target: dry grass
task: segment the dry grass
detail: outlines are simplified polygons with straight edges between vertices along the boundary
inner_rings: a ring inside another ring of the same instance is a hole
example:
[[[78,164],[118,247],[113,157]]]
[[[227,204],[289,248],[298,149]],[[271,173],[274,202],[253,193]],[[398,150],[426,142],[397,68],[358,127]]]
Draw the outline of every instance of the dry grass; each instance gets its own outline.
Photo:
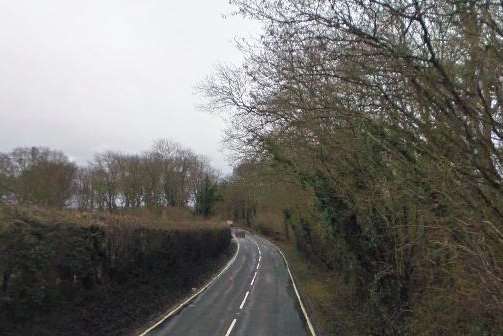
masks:
[[[88,211],[66,210],[41,208],[37,207],[5,206],[0,206],[0,223],[10,218],[36,220],[46,224],[61,223],[71,223],[85,227],[98,225],[108,227],[118,227],[131,226],[132,228],[145,227],[150,229],[171,230],[197,230],[201,228],[220,228],[225,226],[223,222],[211,219],[204,219],[194,216],[189,209],[174,208],[152,209],[137,209],[117,210],[113,212],[103,211],[98,211],[94,212]]]
[[[325,269],[323,266],[314,264],[299,253],[292,242],[280,241],[275,241],[285,253],[304,301],[318,333],[320,336],[336,334],[337,328],[337,322],[333,319],[336,314],[336,306],[334,303],[338,300],[338,296],[336,283],[335,274]]]
[[[318,336],[343,335],[355,335],[372,334],[372,328],[368,310],[355,300],[355,294],[350,284],[345,281],[341,274],[317,262],[313,258],[309,258],[299,251],[293,240],[286,240],[277,232],[269,230],[264,231],[258,230],[276,243],[284,252],[294,276],[296,283],[307,309]],[[280,227],[277,221],[275,227]]]

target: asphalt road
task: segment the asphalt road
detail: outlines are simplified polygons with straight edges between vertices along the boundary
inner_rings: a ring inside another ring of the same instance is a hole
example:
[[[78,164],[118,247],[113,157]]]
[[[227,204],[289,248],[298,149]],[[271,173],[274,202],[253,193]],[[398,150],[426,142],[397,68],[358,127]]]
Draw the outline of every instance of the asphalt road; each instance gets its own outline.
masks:
[[[302,313],[291,283],[287,268],[283,259],[276,247],[269,242],[255,235],[246,232],[245,238],[236,238],[239,245],[238,253],[234,262],[215,282],[195,299],[191,303],[149,332],[148,336],[232,336],[308,336]]]

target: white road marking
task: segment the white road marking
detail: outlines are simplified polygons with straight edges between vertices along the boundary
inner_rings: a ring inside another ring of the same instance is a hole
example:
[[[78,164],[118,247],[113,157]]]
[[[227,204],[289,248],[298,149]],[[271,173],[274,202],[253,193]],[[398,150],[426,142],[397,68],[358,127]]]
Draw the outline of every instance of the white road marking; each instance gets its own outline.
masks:
[[[296,295],[303,314],[309,330],[312,336],[316,336],[316,333],[312,324],[310,320],[304,305],[299,293],[296,285],[286,257],[280,248],[276,245],[272,243],[268,240],[264,238],[260,238],[263,240],[269,243],[269,244],[277,249],[283,258],[284,261],[291,280]],[[257,270],[259,266],[260,265],[257,265]],[[260,253],[260,248],[259,250],[259,255]],[[257,246],[259,245],[256,242]]]
[[[255,244],[257,247],[259,254],[260,257],[262,255],[261,250],[257,242],[253,239],[252,240]]]
[[[250,292],[248,291],[247,291],[243,300],[239,308],[241,310],[242,310],[244,306],[248,296]]]
[[[291,279],[294,290],[298,299],[298,301],[304,316],[310,332],[312,336],[316,336],[316,333],[312,324],[309,318],[306,310],[302,300],[299,293],[296,285],[291,271],[287,260],[284,254],[281,249],[277,246],[273,244],[271,244],[271,245],[275,246],[282,256],[285,262],[289,275]]]
[[[255,243],[255,244],[257,247],[259,253],[259,257],[257,267],[256,269],[258,270],[261,262],[262,255],[261,250],[256,240],[254,239],[251,240]]]
[[[213,278],[204,286],[198,291],[168,313],[152,326],[138,336],[145,336],[151,331],[161,324],[176,313],[182,308],[189,304],[190,302],[216,282],[217,279],[228,270],[235,261],[239,253],[240,248],[240,244],[238,239],[236,239],[237,244],[237,248],[235,253],[233,257],[227,264],[220,272],[220,273]]]
[[[237,320],[235,319],[234,319],[228,329],[225,335],[225,336],[229,336],[231,333],[235,325]]]
[[[250,286],[253,286],[255,279],[257,275],[257,271],[256,271],[250,284]]]

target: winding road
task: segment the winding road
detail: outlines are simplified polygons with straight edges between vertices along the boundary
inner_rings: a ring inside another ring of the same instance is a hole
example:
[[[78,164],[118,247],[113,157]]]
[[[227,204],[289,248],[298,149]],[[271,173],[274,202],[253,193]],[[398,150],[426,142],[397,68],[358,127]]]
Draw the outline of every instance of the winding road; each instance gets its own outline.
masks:
[[[267,336],[310,336],[309,325],[299,303],[286,263],[276,246],[260,237],[247,232],[245,236],[240,238],[234,237],[238,245],[237,253],[228,266],[213,283],[181,309],[150,328],[141,335],[156,336]]]

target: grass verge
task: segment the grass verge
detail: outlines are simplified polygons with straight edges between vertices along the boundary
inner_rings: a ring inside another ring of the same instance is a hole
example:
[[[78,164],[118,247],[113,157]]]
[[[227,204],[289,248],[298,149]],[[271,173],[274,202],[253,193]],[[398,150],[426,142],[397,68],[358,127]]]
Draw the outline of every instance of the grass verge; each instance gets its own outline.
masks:
[[[280,239],[281,235],[273,233],[261,232],[265,237],[273,242],[282,249],[288,261],[292,273],[310,319],[318,336],[347,335],[361,335],[368,327],[360,322],[365,320],[366,312],[354,299],[354,294],[349,286],[343,279],[340,274],[307,257],[297,249],[294,242]]]

